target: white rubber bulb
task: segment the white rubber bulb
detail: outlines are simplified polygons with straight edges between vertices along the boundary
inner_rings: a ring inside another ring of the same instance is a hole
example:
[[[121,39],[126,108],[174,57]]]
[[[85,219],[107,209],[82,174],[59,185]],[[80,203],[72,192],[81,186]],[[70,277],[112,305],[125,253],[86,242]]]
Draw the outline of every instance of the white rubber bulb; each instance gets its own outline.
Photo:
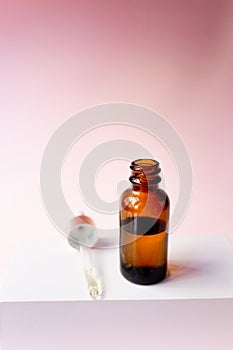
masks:
[[[97,228],[89,224],[79,224],[77,225],[72,227],[72,228],[69,233],[69,237],[68,238],[70,245],[79,250],[79,246],[90,247],[90,248],[94,246],[97,242],[98,239]]]

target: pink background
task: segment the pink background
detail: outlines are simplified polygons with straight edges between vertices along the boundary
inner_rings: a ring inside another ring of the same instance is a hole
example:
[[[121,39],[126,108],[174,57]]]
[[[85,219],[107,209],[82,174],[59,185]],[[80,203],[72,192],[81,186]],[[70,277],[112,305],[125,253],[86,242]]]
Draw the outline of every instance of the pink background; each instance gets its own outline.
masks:
[[[25,238],[43,236],[56,237],[58,233],[47,217],[42,205],[39,186],[40,162],[47,142],[56,129],[71,116],[81,110],[97,104],[112,102],[129,102],[151,108],[165,116],[181,135],[190,155],[193,167],[194,185],[192,200],[186,217],[177,230],[177,234],[227,234],[233,241],[232,198],[232,146],[233,68],[233,4],[232,0],[118,1],[46,1],[1,1],[0,9],[1,89],[0,101],[1,115],[1,210],[0,281],[5,278],[18,247]],[[98,132],[93,137],[87,135],[81,142],[87,150],[99,142]],[[167,188],[169,193],[177,195],[174,168],[174,177],[169,173]],[[68,199],[73,186],[64,181],[64,190]],[[140,136],[136,130],[131,130],[130,138],[137,141]],[[75,206],[75,199],[70,198],[71,203]],[[213,342],[211,349],[219,343]]]
[[[233,16],[233,1],[181,1],[91,1],[67,1],[63,2],[19,1],[2,3],[0,12],[1,46],[1,152],[2,156],[1,167],[1,210],[2,214],[1,247],[1,272],[6,261],[10,261],[20,241],[28,236],[57,234],[44,212],[40,197],[39,184],[40,163],[46,144],[55,130],[72,115],[93,105],[115,101],[135,103],[155,110],[164,115],[180,134],[189,152],[193,167],[194,185],[192,200],[188,213],[176,233],[198,234],[213,233],[226,234],[233,238],[233,221],[230,216],[232,187],[231,135],[232,131],[231,112],[232,108]],[[80,141],[80,150],[86,147],[87,151],[100,142],[117,136],[115,131],[104,134],[91,134]],[[176,173],[166,171],[166,158],[164,155],[163,169],[167,177],[167,191],[174,200],[177,194]],[[125,131],[133,141],[140,141],[140,135],[136,129]],[[63,185],[68,199],[72,184],[71,180],[69,186]],[[144,144],[149,147],[150,139],[144,137]]]

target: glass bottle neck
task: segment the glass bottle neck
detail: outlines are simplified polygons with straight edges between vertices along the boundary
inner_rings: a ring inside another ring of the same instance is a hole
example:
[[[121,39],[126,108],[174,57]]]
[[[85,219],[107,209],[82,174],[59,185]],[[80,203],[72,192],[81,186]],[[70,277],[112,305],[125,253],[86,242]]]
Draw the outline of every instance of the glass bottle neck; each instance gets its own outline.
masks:
[[[161,170],[159,164],[160,163],[155,160],[151,159],[140,159],[133,161],[130,166],[132,173],[129,179],[133,186],[133,189],[138,190],[154,190],[159,187],[158,186],[161,180],[161,177],[157,174],[159,174]]]

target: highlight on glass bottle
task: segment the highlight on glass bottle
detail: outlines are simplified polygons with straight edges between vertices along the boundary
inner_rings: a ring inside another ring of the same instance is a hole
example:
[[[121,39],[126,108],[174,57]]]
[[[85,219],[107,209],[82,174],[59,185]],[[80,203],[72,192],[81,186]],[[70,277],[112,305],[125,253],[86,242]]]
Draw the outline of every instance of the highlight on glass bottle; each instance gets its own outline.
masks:
[[[167,193],[158,187],[161,180],[159,173],[161,170],[158,161],[151,159],[139,159],[132,162],[130,166],[132,173],[129,179],[133,186],[122,193],[120,200],[120,267],[122,275],[128,280],[134,283],[143,285],[154,284],[160,282],[166,277],[167,269],[168,230],[170,202]]]

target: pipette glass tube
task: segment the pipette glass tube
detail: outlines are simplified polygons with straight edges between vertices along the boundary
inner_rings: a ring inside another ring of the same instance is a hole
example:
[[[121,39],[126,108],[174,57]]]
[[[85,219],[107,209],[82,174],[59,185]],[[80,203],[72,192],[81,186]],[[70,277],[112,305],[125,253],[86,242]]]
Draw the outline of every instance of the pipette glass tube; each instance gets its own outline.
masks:
[[[87,285],[89,292],[91,298],[97,300],[101,298],[102,294],[102,288],[99,275],[98,274],[96,264],[94,260],[94,258],[92,248],[83,246],[80,246],[80,252],[82,256],[82,258]]]

